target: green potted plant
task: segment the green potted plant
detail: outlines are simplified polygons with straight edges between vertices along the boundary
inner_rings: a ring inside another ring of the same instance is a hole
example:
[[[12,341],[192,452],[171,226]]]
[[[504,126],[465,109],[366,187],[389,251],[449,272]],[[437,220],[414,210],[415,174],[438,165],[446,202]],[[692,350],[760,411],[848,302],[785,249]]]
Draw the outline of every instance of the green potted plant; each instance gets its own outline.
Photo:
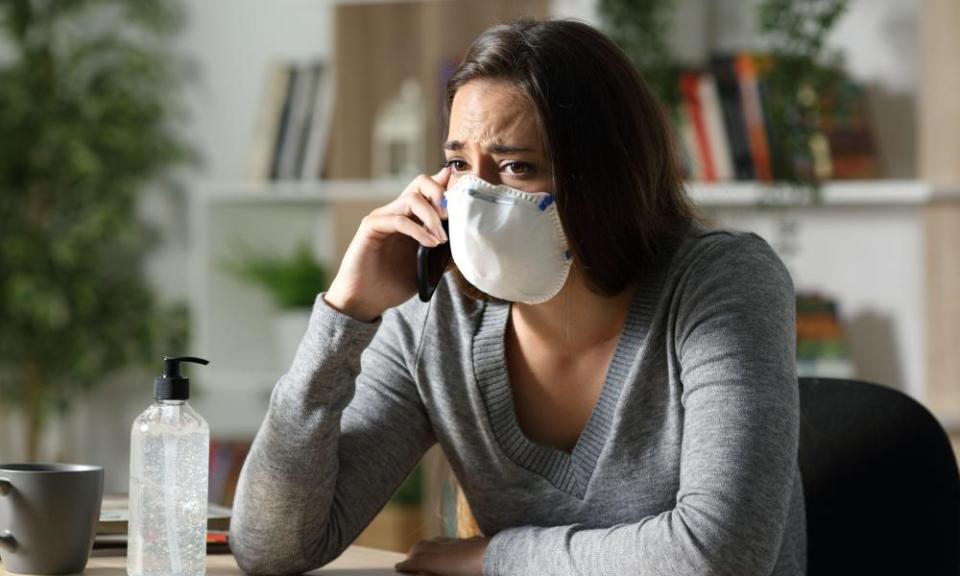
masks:
[[[669,47],[669,36],[672,32],[676,9],[674,0],[598,0],[597,8],[604,30],[622,49],[644,76],[646,81],[665,105],[667,110],[671,110],[679,100],[679,79],[678,66]]]
[[[313,304],[318,294],[328,287],[328,276],[326,268],[315,257],[311,249],[305,242],[301,242],[288,256],[280,257],[249,252],[236,260],[225,262],[225,268],[234,275],[263,289],[271,300],[277,312],[274,317],[273,332],[278,363],[283,366],[291,362],[308,323]]]
[[[168,310],[158,304],[142,275],[142,262],[152,238],[135,214],[137,198],[147,184],[156,184],[175,166],[191,157],[172,125],[179,68],[163,46],[182,20],[174,2],[143,0],[8,0],[0,3],[0,146],[0,403],[6,411],[20,410],[25,427],[22,459],[40,459],[40,440],[51,411],[65,411],[78,396],[126,366],[155,362],[161,351],[176,352],[186,339],[186,309]]]
[[[822,183],[820,175],[810,165],[811,148],[816,138],[820,137],[819,114],[822,95],[836,88],[845,78],[839,55],[827,51],[826,40],[849,6],[849,0],[827,0],[811,3],[797,2],[793,0],[764,0],[757,6],[760,35],[767,41],[776,63],[767,80],[767,100],[771,120],[769,134],[772,143],[774,171],[781,183],[811,190],[816,201]]]

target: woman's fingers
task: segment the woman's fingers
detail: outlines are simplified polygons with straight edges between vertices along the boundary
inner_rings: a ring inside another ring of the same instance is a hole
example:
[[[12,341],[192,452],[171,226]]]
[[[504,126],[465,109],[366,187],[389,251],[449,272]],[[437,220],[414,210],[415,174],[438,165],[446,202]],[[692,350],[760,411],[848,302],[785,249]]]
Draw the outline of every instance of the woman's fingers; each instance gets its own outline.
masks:
[[[433,247],[440,244],[441,240],[435,237],[423,226],[415,222],[405,215],[397,214],[377,214],[371,213],[362,220],[361,227],[365,227],[373,234],[384,238],[397,232],[402,233],[414,239],[423,245]]]
[[[395,565],[395,569],[400,572],[422,574],[432,574],[439,573],[440,564],[438,555],[420,552],[416,552],[411,554],[408,558]]]
[[[406,559],[396,565],[396,569],[402,572],[425,573],[441,576],[478,576],[482,574],[483,557],[489,540],[485,538],[460,539],[452,538],[436,538],[432,540],[420,541],[412,547]]]
[[[417,217],[430,232],[434,236],[444,242],[447,240],[445,231],[444,232],[440,215],[435,207],[423,196],[418,193],[414,193],[405,197],[408,207],[412,213]]]
[[[447,240],[439,215],[426,198],[415,192],[409,194],[405,192],[403,196],[398,198],[389,204],[375,210],[368,216],[401,216],[408,219],[413,215],[420,221],[414,223],[425,228],[428,233],[442,243]]]
[[[398,264],[398,256],[403,259],[414,254],[416,248],[404,236],[424,246],[435,247],[447,240],[441,218],[442,211],[441,204],[448,171],[442,170],[433,176],[422,175],[411,182],[400,196],[388,204],[373,211],[364,218],[346,253],[339,269],[325,296],[326,301],[343,313],[365,321],[370,321],[388,309],[405,301],[416,292],[412,280],[414,270],[412,266]]]
[[[443,197],[449,179],[450,169],[445,167],[432,176],[421,175],[416,178],[407,189],[415,188],[421,195],[427,197],[438,213],[439,214],[445,215],[445,210],[442,205]]]
[[[433,176],[420,175],[412,181],[398,198],[386,205],[376,209],[370,214],[378,216],[389,214],[394,215],[415,216],[431,235],[437,238],[441,243],[447,241],[446,233],[443,228],[441,215],[446,213],[441,205],[444,189],[435,179],[446,182],[446,168],[439,173]]]

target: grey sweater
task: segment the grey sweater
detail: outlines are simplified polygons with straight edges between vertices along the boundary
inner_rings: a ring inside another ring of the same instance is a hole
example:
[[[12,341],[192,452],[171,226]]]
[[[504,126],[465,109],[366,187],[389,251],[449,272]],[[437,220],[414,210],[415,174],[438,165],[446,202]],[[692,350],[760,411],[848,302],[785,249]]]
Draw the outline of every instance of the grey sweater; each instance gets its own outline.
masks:
[[[336,558],[369,523],[428,448],[439,441],[464,490],[480,528],[492,538],[483,561],[485,575],[799,575],[805,572],[805,521],[798,465],[798,394],[795,370],[795,303],[791,277],[769,246],[756,235],[706,230],[696,225],[662,254],[634,297],[596,407],[571,453],[533,443],[517,424],[504,356],[504,336],[510,304],[476,302],[460,295],[451,281],[442,284],[429,305],[413,300],[385,313],[377,323],[363,323],[335,311],[319,296],[292,366],[273,388],[268,410],[240,475],[231,527],[231,548],[242,570],[252,574],[292,574],[314,569]]]

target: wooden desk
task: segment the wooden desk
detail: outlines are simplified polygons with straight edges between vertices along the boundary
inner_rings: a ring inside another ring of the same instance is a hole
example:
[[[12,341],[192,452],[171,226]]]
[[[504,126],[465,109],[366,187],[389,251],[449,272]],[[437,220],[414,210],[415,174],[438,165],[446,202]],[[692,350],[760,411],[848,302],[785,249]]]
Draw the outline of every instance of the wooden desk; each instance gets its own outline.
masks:
[[[406,557],[402,554],[357,546],[350,546],[340,558],[323,568],[309,573],[325,576],[384,576],[398,574],[392,567]],[[126,576],[126,556],[95,556],[91,555],[83,574],[90,576]],[[243,572],[239,568],[232,555],[226,554],[207,555],[207,566],[206,575],[211,576],[242,576]],[[9,574],[0,563],[0,575],[6,576]]]

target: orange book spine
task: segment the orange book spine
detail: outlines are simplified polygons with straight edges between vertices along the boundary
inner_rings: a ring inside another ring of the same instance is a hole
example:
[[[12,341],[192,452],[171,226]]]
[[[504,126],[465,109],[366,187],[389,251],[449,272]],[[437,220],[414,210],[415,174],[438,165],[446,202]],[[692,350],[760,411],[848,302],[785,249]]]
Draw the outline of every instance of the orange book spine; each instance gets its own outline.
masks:
[[[757,72],[752,54],[738,54],[735,59],[735,69],[740,85],[743,110],[750,147],[758,180],[768,182],[773,181],[769,146],[763,116],[762,104],[760,99],[757,76]]]

